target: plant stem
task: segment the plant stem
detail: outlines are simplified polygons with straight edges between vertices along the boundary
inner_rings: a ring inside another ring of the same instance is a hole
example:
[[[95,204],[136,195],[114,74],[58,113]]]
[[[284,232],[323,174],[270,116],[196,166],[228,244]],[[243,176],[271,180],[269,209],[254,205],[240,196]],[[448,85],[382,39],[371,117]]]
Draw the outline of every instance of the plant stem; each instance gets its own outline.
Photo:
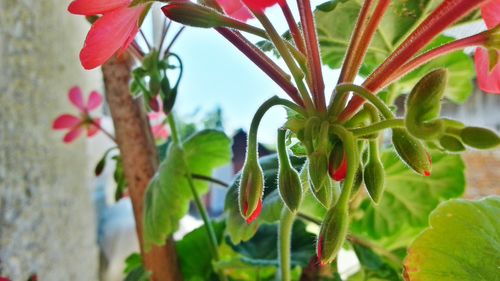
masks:
[[[305,45],[309,68],[313,84],[313,89],[312,89],[314,101],[317,109],[321,112],[326,112],[326,106],[324,92],[325,87],[323,77],[321,66],[321,60],[319,50],[319,46],[314,19],[312,12],[310,0],[298,0],[297,3],[305,39]]]
[[[290,281],[291,279],[290,273],[291,263],[291,239],[293,223],[295,219],[295,213],[291,212],[286,206],[283,206],[279,223],[278,232],[278,243],[279,263],[281,276],[280,281]]]
[[[280,6],[288,25],[296,46],[299,51],[304,54],[306,53],[304,39],[300,30],[294,18],[289,6],[285,0],[282,4],[280,1]]]
[[[253,11],[255,16],[261,23],[268,33],[271,40],[282,57],[285,63],[291,72],[297,86],[302,99],[308,112],[314,112],[314,105],[308,92],[303,81],[304,75],[302,71],[296,64],[290,53],[283,40],[265,14],[258,12]]]
[[[299,95],[297,88],[295,88],[288,78],[286,73],[284,72],[260,50],[256,47],[238,32],[225,28],[216,28],[216,30],[236,47],[253,62],[265,73],[283,89],[294,102],[301,106],[305,106]]]
[[[94,119],[90,119],[93,125],[97,127],[100,130],[111,140],[116,144],[117,142],[115,137],[108,131],[101,126],[100,123],[96,122]]]
[[[344,95],[350,92],[353,92],[361,98],[368,101],[374,105],[386,119],[394,119],[394,115],[384,102],[378,97],[367,90],[361,86],[356,85],[352,84],[339,84],[336,88],[337,95]]]
[[[229,184],[225,182],[218,179],[217,179],[203,175],[191,173],[191,177],[196,180],[200,180],[209,182],[217,184],[223,187],[228,188],[229,186]]]
[[[379,131],[390,128],[400,127],[404,127],[404,120],[402,119],[387,119],[382,121],[381,121],[370,125],[365,127],[352,129],[350,130],[354,135],[355,137],[359,137],[368,135],[379,132]]]
[[[191,172],[189,170],[188,164],[185,158],[183,158],[184,164],[186,168],[186,178],[188,182],[189,187],[194,199],[195,204],[201,216],[205,226],[209,240],[212,253],[215,261],[220,261],[220,254],[218,248],[218,243],[216,235],[212,225],[209,218],[207,210],[203,204],[194,184]],[[168,115],[168,119],[172,137],[173,141],[173,145],[179,145],[183,149],[179,134],[178,133],[174,115],[172,112]],[[226,276],[224,275],[222,270],[218,270],[219,279],[223,281],[227,280]]]

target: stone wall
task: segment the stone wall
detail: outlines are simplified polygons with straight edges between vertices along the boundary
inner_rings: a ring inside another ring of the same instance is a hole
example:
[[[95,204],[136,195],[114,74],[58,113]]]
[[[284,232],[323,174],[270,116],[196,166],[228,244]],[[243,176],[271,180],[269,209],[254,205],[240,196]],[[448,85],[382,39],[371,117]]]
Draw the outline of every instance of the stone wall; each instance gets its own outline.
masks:
[[[85,142],[80,140],[70,145],[62,144],[62,134],[51,131],[51,123],[56,116],[64,112],[74,112],[66,97],[67,90],[74,85],[80,85],[86,91],[95,88],[98,75],[84,72],[78,62],[78,53],[89,25],[80,17],[70,16],[65,10],[70,1],[52,0],[35,1],[31,0],[0,0],[0,276],[8,276],[14,281],[26,281],[31,274],[37,274],[38,280],[51,281],[90,281],[97,280],[98,254],[96,243],[95,218],[91,197],[89,178],[91,173],[88,167]]]

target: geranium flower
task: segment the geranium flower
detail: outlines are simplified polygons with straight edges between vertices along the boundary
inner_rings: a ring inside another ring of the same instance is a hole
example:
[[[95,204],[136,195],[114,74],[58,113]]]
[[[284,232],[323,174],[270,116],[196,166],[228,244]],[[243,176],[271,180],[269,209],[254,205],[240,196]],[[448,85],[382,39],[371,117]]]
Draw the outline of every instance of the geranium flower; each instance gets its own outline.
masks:
[[[239,0],[216,0],[216,1],[223,9],[225,13],[229,16],[244,22],[254,17],[253,16],[252,14],[244,4]]]
[[[133,0],[75,0],[69,5],[68,10],[70,13],[87,16],[102,15],[92,26],[87,36],[83,47],[80,53],[80,59],[82,66],[86,69],[92,69],[102,65],[116,53],[118,55],[122,54],[132,42],[139,30],[139,22],[146,8],[145,4],[132,7],[129,6]]]
[[[496,51],[497,57],[500,57],[498,42],[496,42],[497,46],[493,46],[487,50],[483,48],[477,48],[475,55],[475,61],[478,83],[481,90],[489,93],[500,94],[500,60],[496,60],[496,65],[490,68],[490,60]],[[482,17],[488,29],[492,29],[500,24],[500,0],[493,0],[481,7]],[[500,37],[500,35],[496,36]]]
[[[148,116],[151,126],[151,130],[154,137],[156,141],[164,141],[168,139],[169,135],[169,133],[164,123],[166,116],[163,112],[164,111],[160,111],[156,112],[152,112],[148,114]]]
[[[65,135],[63,139],[64,143],[69,143],[75,140],[86,129],[88,138],[94,136],[100,129],[100,118],[94,118],[89,115],[90,111],[97,109],[102,104],[102,96],[96,91],[91,92],[91,93],[86,104],[84,100],[81,89],[78,87],[74,87],[69,90],[68,97],[70,101],[80,112],[80,116],[77,116],[69,114],[63,114],[54,120],[52,128],[55,130],[69,130]]]
[[[244,4],[250,8],[250,10],[258,12],[264,12],[264,10],[276,4],[281,3],[287,1],[285,0],[243,0]]]

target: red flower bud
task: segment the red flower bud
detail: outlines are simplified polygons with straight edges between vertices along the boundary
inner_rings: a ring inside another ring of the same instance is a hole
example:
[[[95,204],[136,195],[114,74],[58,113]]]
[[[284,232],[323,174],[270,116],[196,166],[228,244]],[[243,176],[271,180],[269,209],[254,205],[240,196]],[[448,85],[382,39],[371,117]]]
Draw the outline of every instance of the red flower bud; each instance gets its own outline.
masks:
[[[329,173],[332,179],[336,181],[342,181],[345,179],[347,172],[347,160],[345,152],[343,148],[342,144],[338,143],[340,144],[335,145],[333,149],[330,154],[329,165]]]

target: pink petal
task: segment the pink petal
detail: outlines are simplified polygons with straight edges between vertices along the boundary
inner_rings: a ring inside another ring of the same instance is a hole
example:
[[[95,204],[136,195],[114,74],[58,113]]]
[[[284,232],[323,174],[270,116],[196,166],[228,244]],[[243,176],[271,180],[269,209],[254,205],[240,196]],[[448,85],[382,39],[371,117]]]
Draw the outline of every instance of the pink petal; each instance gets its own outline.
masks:
[[[68,6],[68,11],[73,14],[84,15],[89,16],[101,14],[111,11],[117,8],[123,7],[127,7],[131,2],[131,0],[75,0]]]
[[[71,88],[68,94],[69,99],[73,105],[74,105],[83,112],[84,110],[85,112],[85,105],[83,96],[82,92],[80,88],[75,86],[76,87]]]
[[[483,19],[485,22],[488,29],[493,29],[496,25],[500,24],[500,0],[491,0],[481,7],[481,11]]]
[[[92,123],[87,126],[87,136],[90,137],[94,136],[96,134],[100,131],[100,127]],[[100,119],[94,119],[94,122],[100,125],[101,121]]]
[[[496,65],[496,66],[490,73],[489,68],[489,58],[487,50],[481,48],[477,48],[475,54],[475,62],[478,84],[481,90],[490,93],[496,94],[500,94],[500,63]]]
[[[76,139],[76,138],[80,136],[83,130],[84,129],[80,126],[77,126],[68,132],[64,137],[63,141],[66,143],[70,143]]]
[[[254,17],[253,16],[252,14],[246,6],[239,0],[216,0],[217,2],[223,9],[226,14],[234,18],[244,22]]]
[[[85,69],[93,69],[103,64],[108,60],[119,50],[126,49],[131,42],[130,38],[134,38],[138,31],[138,22],[144,9],[143,5],[132,8],[121,8],[105,14],[101,18],[96,21],[90,30],[85,41],[84,47],[80,53],[80,59],[82,64]]]
[[[165,140],[168,138],[169,134],[163,124],[161,124],[159,125],[153,126],[151,130],[155,139],[160,140]]]
[[[73,115],[68,114],[64,114],[55,119],[52,126],[53,131],[54,130],[59,130],[72,128],[79,125],[82,122],[81,119]]]
[[[92,91],[88,99],[87,106],[87,110],[90,111],[94,110],[102,104],[102,96],[96,91]]]

